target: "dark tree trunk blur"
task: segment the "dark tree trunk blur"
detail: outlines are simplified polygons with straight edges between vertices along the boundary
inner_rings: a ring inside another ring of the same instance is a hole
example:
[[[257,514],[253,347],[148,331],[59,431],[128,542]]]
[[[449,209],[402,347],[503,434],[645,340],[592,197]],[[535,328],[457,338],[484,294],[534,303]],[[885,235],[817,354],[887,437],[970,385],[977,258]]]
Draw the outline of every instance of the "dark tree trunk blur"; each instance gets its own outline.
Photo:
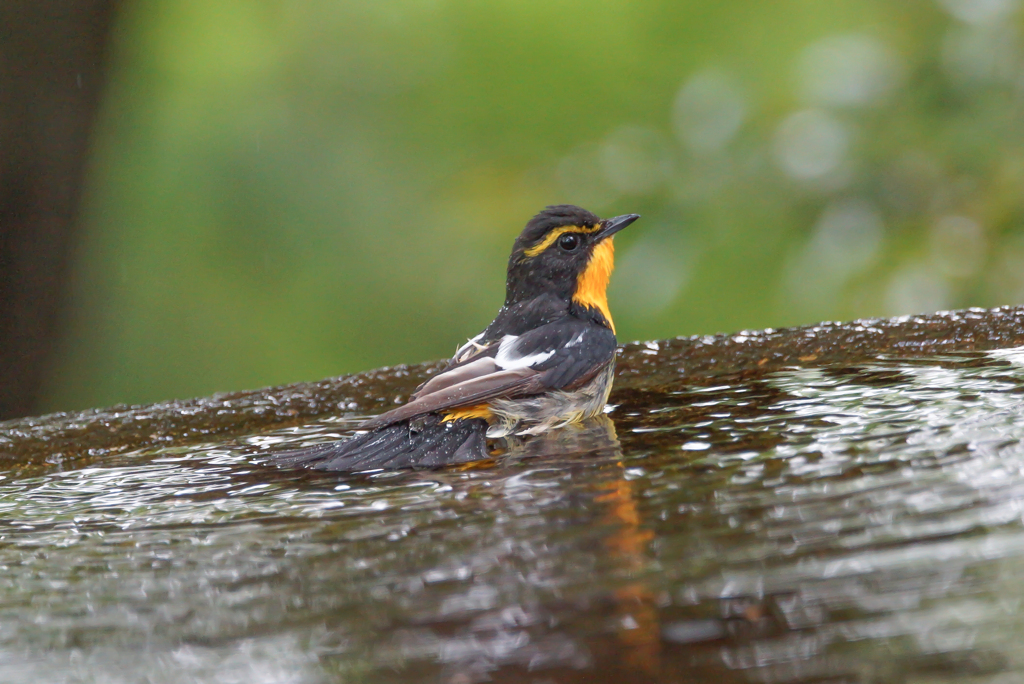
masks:
[[[104,57],[114,10],[114,0],[1,0],[0,5],[0,420],[34,413],[41,382],[57,336],[62,306],[67,295],[69,260],[73,245],[90,133],[99,100],[104,71]]]

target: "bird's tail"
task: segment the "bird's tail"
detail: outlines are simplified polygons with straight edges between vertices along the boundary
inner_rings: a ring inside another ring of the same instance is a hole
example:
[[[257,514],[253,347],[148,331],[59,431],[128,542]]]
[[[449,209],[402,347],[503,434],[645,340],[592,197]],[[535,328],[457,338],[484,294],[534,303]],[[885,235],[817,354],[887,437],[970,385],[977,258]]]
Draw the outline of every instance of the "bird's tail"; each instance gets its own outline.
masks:
[[[357,471],[383,468],[434,467],[461,463],[488,458],[486,436],[487,422],[482,419],[468,419],[446,422],[435,416],[403,422],[376,429],[349,439],[276,454],[271,463],[283,466],[299,466],[328,471]]]

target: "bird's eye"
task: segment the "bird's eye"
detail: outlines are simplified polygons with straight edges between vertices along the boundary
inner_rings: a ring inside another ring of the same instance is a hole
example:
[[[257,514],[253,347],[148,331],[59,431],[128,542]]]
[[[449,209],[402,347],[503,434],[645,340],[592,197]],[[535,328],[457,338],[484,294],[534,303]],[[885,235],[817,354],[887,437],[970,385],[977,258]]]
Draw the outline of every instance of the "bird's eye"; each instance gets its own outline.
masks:
[[[580,239],[578,235],[569,233],[562,236],[558,239],[558,244],[561,249],[568,252],[574,251],[580,245]]]

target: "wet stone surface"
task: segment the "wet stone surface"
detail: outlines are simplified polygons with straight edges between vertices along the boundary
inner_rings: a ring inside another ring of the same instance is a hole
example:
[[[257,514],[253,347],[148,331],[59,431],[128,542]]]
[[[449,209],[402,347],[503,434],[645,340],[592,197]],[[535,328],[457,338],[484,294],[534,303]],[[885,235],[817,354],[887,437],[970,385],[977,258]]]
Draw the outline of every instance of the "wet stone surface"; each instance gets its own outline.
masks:
[[[365,413],[380,411],[393,395],[404,396],[437,366],[394,369],[320,383],[183,402],[0,423],[0,450],[8,465],[0,485],[0,682],[909,682],[1009,682],[1024,679],[1024,583],[1024,310],[1008,309],[629,345],[624,349],[610,419],[547,435],[493,461],[458,468],[345,475],[279,470],[262,463],[274,451],[345,436]]]

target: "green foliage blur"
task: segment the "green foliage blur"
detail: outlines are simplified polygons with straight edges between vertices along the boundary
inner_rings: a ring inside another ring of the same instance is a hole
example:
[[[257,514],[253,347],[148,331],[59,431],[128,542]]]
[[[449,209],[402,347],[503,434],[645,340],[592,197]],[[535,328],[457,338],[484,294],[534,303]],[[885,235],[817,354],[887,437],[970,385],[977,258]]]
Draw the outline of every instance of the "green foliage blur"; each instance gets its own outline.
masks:
[[[163,1],[125,3],[115,33],[111,78],[94,146],[71,334],[50,380],[48,407],[53,410],[184,397],[337,375],[385,365],[445,357],[489,322],[503,300],[504,266],[513,237],[546,204],[575,202],[604,216],[637,211],[644,218],[617,238],[618,266],[609,296],[621,341],[1020,302],[1024,297],[1024,59],[1019,0],[812,0],[752,3],[745,0],[544,0],[394,0],[390,2]]]

